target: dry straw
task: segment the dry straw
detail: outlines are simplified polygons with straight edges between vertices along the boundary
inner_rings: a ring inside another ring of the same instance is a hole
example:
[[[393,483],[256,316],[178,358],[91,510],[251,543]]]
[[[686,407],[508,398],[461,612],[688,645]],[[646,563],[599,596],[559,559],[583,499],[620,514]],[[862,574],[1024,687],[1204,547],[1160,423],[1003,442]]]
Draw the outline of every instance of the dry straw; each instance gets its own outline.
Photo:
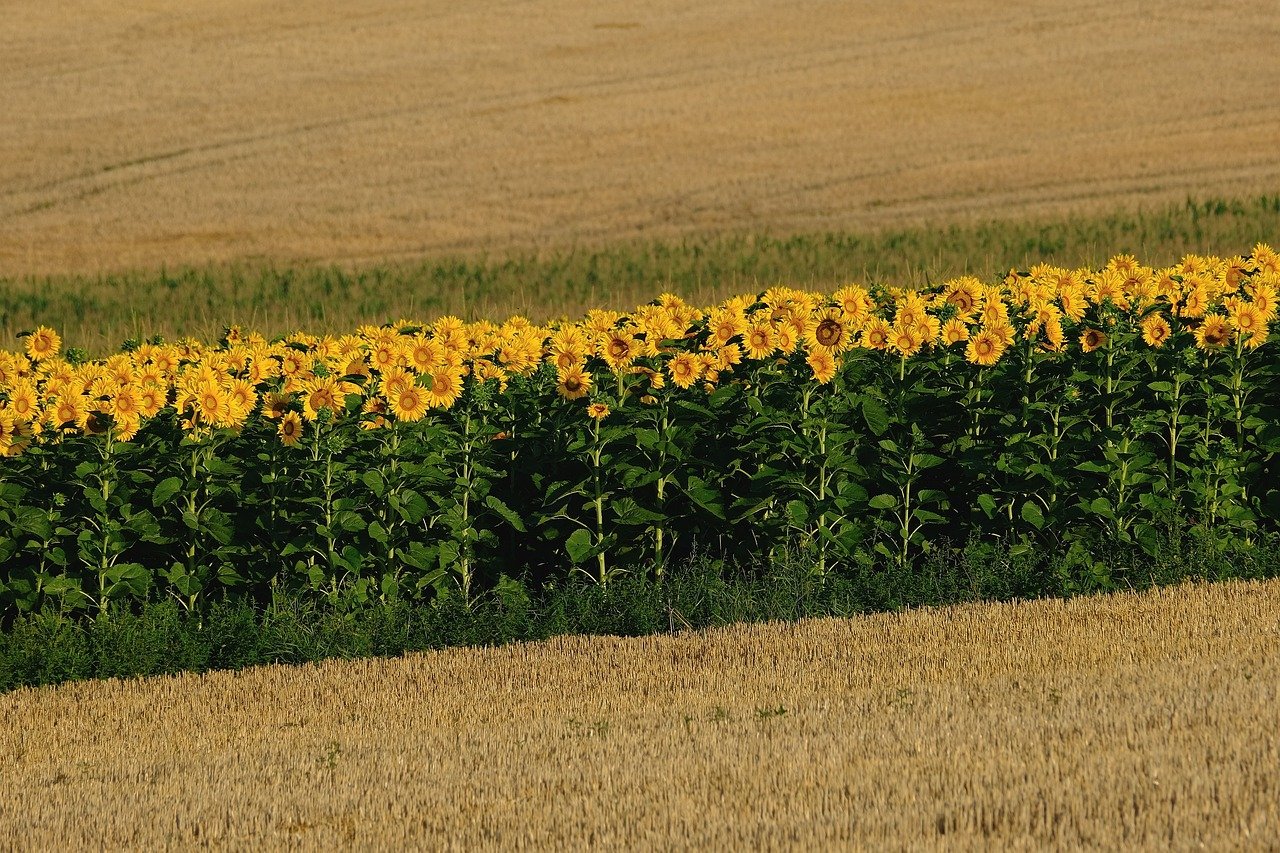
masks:
[[[0,846],[150,848],[173,845],[399,848],[829,848],[833,846],[1263,848],[1280,842],[1280,582],[1190,586],[1141,595],[953,608],[639,639],[573,638],[493,649],[456,650],[397,659],[23,690],[0,698]]]

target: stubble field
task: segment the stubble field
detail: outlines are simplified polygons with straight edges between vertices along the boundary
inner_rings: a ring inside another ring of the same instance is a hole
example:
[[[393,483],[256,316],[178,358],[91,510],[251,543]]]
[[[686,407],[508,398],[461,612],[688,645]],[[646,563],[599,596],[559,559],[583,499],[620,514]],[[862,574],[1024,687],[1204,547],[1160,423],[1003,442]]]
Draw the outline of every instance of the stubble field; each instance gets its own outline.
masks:
[[[391,0],[305,4],[233,0],[102,3],[31,4],[6,18],[6,49],[0,57],[0,101],[8,118],[0,138],[0,276],[110,271],[237,260],[377,262],[438,252],[576,245],[716,232],[825,230],[1107,209],[1202,194],[1248,194],[1280,184],[1280,60],[1274,50],[1280,24],[1252,3],[1039,3],[1032,11],[989,0],[918,0],[879,7],[831,2],[634,2],[408,3]]]
[[[914,847],[1263,849],[1280,835],[1280,663],[1280,585],[1273,582],[1186,586],[1144,594],[952,608],[638,639],[566,638],[538,644],[439,652],[403,658],[22,690],[0,698],[0,845],[153,848],[170,845],[473,849]]]

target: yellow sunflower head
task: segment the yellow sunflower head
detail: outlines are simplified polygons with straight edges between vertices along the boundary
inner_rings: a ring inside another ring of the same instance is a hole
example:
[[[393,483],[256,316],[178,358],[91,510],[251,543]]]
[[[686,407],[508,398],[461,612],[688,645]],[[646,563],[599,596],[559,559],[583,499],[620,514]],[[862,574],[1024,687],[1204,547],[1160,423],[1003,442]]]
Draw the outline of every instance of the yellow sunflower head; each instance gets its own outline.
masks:
[[[559,372],[558,377],[557,389],[560,395],[566,399],[579,399],[587,395],[590,391],[592,384],[591,378],[580,365],[574,364],[567,369]]]

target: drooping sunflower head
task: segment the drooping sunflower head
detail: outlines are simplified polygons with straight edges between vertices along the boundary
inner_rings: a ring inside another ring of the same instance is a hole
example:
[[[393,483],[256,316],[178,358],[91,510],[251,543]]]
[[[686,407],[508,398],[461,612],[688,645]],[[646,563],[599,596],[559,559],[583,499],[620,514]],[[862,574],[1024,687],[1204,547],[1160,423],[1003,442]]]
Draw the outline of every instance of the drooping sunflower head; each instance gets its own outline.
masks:
[[[1083,353],[1093,352],[1106,344],[1107,338],[1106,334],[1099,330],[1091,327],[1085,329],[1081,334],[1079,339]]]

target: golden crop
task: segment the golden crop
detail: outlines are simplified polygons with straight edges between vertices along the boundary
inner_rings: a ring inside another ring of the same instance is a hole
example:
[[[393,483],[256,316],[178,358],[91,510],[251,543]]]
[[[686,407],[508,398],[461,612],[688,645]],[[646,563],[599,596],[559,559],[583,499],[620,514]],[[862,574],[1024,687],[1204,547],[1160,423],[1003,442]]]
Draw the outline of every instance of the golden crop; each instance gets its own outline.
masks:
[[[960,607],[634,639],[572,637],[492,649],[462,649],[387,659],[25,689],[0,697],[0,846],[38,848],[282,847],[403,849],[760,848],[1272,849],[1280,839],[1280,582],[1188,586],[1141,594]]]

